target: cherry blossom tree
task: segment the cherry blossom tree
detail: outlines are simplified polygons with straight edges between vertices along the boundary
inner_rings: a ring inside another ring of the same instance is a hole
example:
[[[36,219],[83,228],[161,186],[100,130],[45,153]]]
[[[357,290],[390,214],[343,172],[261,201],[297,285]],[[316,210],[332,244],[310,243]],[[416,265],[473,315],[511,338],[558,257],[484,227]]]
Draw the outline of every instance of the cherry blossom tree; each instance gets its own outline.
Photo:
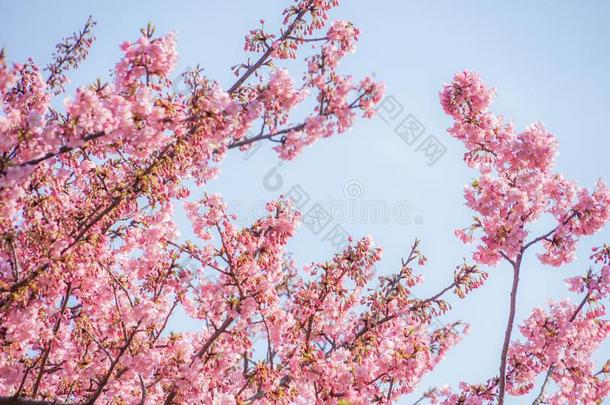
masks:
[[[582,301],[577,307],[568,301],[551,302],[549,311],[537,307],[520,328],[526,342],[511,342],[516,308],[520,273],[524,254],[540,243],[543,247],[537,256],[541,263],[558,267],[573,260],[578,241],[582,237],[599,231],[610,218],[610,189],[599,179],[593,191],[581,188],[552,170],[557,149],[557,139],[540,123],[532,124],[517,134],[513,124],[490,112],[488,108],[494,96],[494,90],[485,86],[476,74],[466,71],[456,75],[453,81],[440,92],[442,108],[456,121],[448,132],[464,143],[467,151],[464,156],[465,163],[479,171],[480,176],[464,189],[465,204],[478,214],[468,228],[456,230],[456,234],[463,242],[477,244],[472,258],[477,264],[493,266],[503,260],[513,268],[513,280],[510,296],[510,307],[500,360],[499,375],[478,386],[462,383],[460,395],[444,390],[445,403],[504,403],[505,393],[520,395],[533,391],[536,376],[547,373],[536,403],[546,400],[553,404],[595,404],[609,394],[610,382],[606,378],[608,365],[597,371],[591,358],[592,354],[610,332],[610,322],[605,316],[602,301],[608,297],[609,267],[608,245],[596,250],[591,258],[603,267],[596,273],[589,271],[586,276],[567,280],[570,290],[585,294]],[[549,218],[554,225],[543,235],[532,235],[528,228],[536,221],[547,223]],[[547,398],[545,391],[551,379],[557,383],[559,391]],[[582,310],[587,304],[592,308],[583,315]]]
[[[471,227],[455,232],[464,242],[476,242],[473,262],[457,266],[446,287],[430,297],[418,298],[411,290],[423,281],[420,269],[427,263],[417,239],[392,275],[374,278],[373,269],[383,251],[367,236],[326,261],[298,268],[284,248],[298,226],[300,215],[285,198],[267,203],[265,216],[240,228],[219,194],[207,194],[199,201],[191,201],[187,179],[202,187],[217,174],[226,154],[244,152],[259,142],[271,143],[280,159],[289,160],[317,141],[349,129],[359,115],[370,119],[383,95],[383,85],[366,76],[359,81],[338,71],[340,61],[354,51],[360,32],[351,22],[327,20],[337,0],[300,0],[284,10],[280,33],[268,33],[263,21],[246,35],[244,50],[256,56],[232,68],[237,79],[227,90],[198,68],[182,75],[188,91],[177,95],[169,78],[177,62],[174,34],[156,35],[153,25],[143,28],[137,41],[120,44],[123,55],[108,82],[99,80],[65,97],[68,72],[82,63],[93,43],[94,20],[56,46],[53,62],[42,70],[32,60],[9,65],[3,52],[0,58],[0,96],[2,100],[0,154],[0,404],[187,403],[332,403],[336,404],[387,403],[414,391],[424,375],[431,372],[468,329],[460,320],[436,328],[431,321],[451,309],[445,297],[450,292],[462,298],[483,284],[488,275],[482,268],[506,261],[514,270],[510,309],[498,376],[480,385],[461,383],[458,393],[446,388],[428,390],[423,399],[450,404],[503,403],[506,394],[521,395],[532,391],[537,376],[546,375],[536,403],[595,403],[608,395],[610,364],[595,371],[592,355],[610,331],[602,302],[610,295],[610,247],[601,247],[591,256],[597,269],[567,281],[571,290],[584,295],[578,306],[563,300],[535,310],[522,326],[523,341],[511,341],[522,255],[541,244],[540,261],[557,267],[572,260],[578,239],[601,229],[610,216],[610,190],[600,181],[590,193],[551,171],[557,146],[555,139],[540,123],[519,132],[488,110],[493,94],[473,72],[461,72],[441,93],[442,108],[456,120],[449,132],[467,146],[465,161],[480,172],[480,178],[465,189],[466,204],[478,214]],[[168,322],[179,308],[203,326],[196,332],[169,331]],[[195,240],[182,239],[173,216],[176,204],[186,210]],[[527,227],[547,213],[556,222],[548,234],[530,235]],[[284,59],[304,60],[303,80],[297,81],[281,66]],[[65,99],[62,110],[52,107],[57,96]],[[559,389],[546,393],[552,380]]]

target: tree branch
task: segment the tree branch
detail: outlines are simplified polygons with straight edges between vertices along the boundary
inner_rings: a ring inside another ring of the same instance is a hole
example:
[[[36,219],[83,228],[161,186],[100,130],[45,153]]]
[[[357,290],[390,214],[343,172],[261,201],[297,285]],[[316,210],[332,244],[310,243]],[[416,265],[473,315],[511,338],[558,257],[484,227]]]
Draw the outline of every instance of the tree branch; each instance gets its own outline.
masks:
[[[545,377],[545,379],[541,387],[541,389],[538,395],[533,402],[532,405],[539,405],[541,404],[545,394],[546,389],[549,383],[551,378],[550,378],[554,370],[554,365],[550,366]]]
[[[533,402],[532,405],[540,405],[545,396],[545,392],[555,368],[555,364],[552,364],[549,368],[546,375],[545,379],[541,387],[541,389],[538,395]],[[572,315],[569,320],[570,323],[574,321],[588,300],[590,296],[590,292],[589,290]]]
[[[550,231],[545,234],[534,239],[523,246],[522,251],[524,251],[531,246],[536,243],[547,238],[555,232],[559,227],[559,225],[558,225]],[[577,211],[574,211],[566,220],[561,223],[561,225],[565,225],[577,215]]]
[[[516,310],[516,299],[519,281],[519,276],[522,257],[522,251],[518,256],[513,267],[513,279],[510,304],[509,316],[505,332],[500,365],[500,378],[499,385],[498,404],[503,405],[504,402],[506,379],[506,366],[507,358],[511,335],[513,327]]]
[[[241,85],[264,64],[274,51],[274,47],[269,47],[261,57],[256,61],[254,65],[250,66],[242,76],[229,88],[228,93],[231,94],[238,90]],[[279,39],[279,42],[282,42],[289,38],[291,34],[296,27],[298,23],[309,9],[308,8],[304,8],[297,14],[295,18],[291,23],[286,30]]]
[[[101,394],[104,388],[110,379],[115,368],[123,355],[127,350],[131,344],[135,335],[139,332],[138,328],[141,322],[138,323],[129,337],[125,344],[120,350],[116,358],[112,361],[108,370],[98,385],[96,390],[93,394],[83,405],[93,405],[97,399]]]
[[[77,405],[76,403],[66,402],[59,402],[54,400],[50,401],[44,400],[37,400],[21,398],[13,397],[0,397],[0,405]]]

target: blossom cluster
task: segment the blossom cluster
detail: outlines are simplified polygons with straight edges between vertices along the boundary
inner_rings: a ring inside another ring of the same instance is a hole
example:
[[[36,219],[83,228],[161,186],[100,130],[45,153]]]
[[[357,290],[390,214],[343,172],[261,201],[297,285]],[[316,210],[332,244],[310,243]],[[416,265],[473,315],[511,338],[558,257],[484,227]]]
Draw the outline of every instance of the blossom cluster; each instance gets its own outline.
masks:
[[[586,294],[578,306],[566,300],[549,303],[549,309],[536,308],[520,327],[525,341],[511,341],[511,334],[516,312],[516,302],[522,259],[529,248],[540,242],[545,250],[537,256],[542,263],[557,266],[570,262],[573,258],[579,238],[598,232],[610,220],[610,189],[599,179],[593,191],[578,187],[553,170],[558,144],[556,139],[540,122],[529,125],[520,133],[515,132],[513,123],[488,111],[496,92],[484,84],[476,73],[463,71],[441,90],[440,99],[443,110],[455,120],[448,132],[466,145],[464,161],[479,172],[479,177],[466,187],[464,193],[466,205],[477,213],[470,228],[456,230],[456,235],[465,243],[478,242],[472,258],[481,265],[496,265],[502,258],[512,266],[513,276],[509,314],[500,361],[500,375],[480,384],[461,383],[457,394],[448,388],[433,391],[431,402],[446,404],[504,404],[505,394],[522,395],[532,392],[540,375],[547,376],[534,403],[571,404],[593,404],[608,396],[610,385],[604,378],[605,368],[596,373],[593,355],[610,333],[610,323],[606,317],[603,302],[610,292],[610,273],[608,247],[597,249],[592,257],[595,263],[602,263],[602,268],[595,274],[591,269],[586,275],[567,279],[570,291]],[[550,231],[539,236],[530,237],[530,225],[544,216],[553,218],[555,225]],[[553,394],[546,394],[549,381],[554,381],[559,389]]]
[[[321,49],[320,53],[308,58],[308,66],[305,87],[316,93],[317,105],[315,109],[315,114],[308,117],[303,125],[292,128],[286,135],[284,144],[275,147],[281,157],[287,159],[292,159],[305,147],[323,137],[327,137],[336,132],[342,133],[352,126],[356,115],[354,110],[359,109],[363,111],[363,116],[367,118],[374,116],[374,110],[373,106],[380,102],[383,95],[384,88],[383,84],[375,82],[371,77],[364,77],[359,84],[355,84],[350,75],[340,75],[336,70],[342,58],[354,51],[359,32],[351,23],[343,21],[337,21],[329,29],[326,36],[327,40]],[[359,94],[354,100],[348,99],[355,91]]]
[[[596,399],[606,397],[610,391],[610,382],[597,377],[594,363],[591,357],[610,333],[610,322],[591,313],[584,315],[577,314],[577,306],[565,300],[558,302],[552,302],[548,311],[541,308],[535,308],[529,318],[525,320],[520,329],[526,340],[525,342],[512,342],[509,354],[509,369],[508,388],[510,393],[517,395],[525,394],[532,390],[537,376],[551,369],[549,377],[557,383],[559,390],[548,399],[554,404],[569,403],[596,403]]]
[[[504,257],[515,261],[526,245],[529,234],[528,226],[546,214],[553,215],[557,224],[553,231],[540,237],[545,251],[538,256],[541,262],[555,266],[567,263],[573,259],[578,239],[582,236],[594,234],[610,219],[610,189],[600,179],[592,192],[584,188],[578,189],[574,183],[552,171],[557,150],[557,140],[540,122],[529,125],[524,131],[517,133],[512,122],[505,122],[502,116],[495,115],[488,109],[495,92],[484,84],[476,73],[464,71],[455,76],[452,82],[444,87],[440,94],[441,103],[445,112],[456,121],[449,131],[455,138],[463,142],[467,150],[464,157],[467,164],[478,169],[481,176],[464,189],[466,204],[478,214],[469,228],[456,230],[456,234],[463,242],[473,242],[478,234],[480,242],[473,256],[478,263],[493,265]]]

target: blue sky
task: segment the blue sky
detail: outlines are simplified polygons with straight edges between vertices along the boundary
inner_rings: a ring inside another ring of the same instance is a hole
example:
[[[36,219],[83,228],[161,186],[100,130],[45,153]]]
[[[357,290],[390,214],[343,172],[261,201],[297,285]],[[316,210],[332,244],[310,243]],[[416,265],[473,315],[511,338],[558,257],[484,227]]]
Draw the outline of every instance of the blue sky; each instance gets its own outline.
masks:
[[[590,188],[599,176],[610,182],[608,120],[610,113],[609,3],[600,1],[578,2],[564,1],[395,1],[373,2],[358,1],[344,2],[330,18],[352,20],[362,31],[357,53],[347,58],[341,68],[358,78],[372,72],[386,83],[387,94],[403,107],[403,113],[389,124],[379,117],[358,121],[352,131],[320,142],[293,161],[279,163],[267,144],[249,158],[234,153],[224,163],[220,177],[205,188],[209,192],[220,192],[248,218],[260,205],[297,185],[310,197],[306,210],[317,202],[338,207],[329,226],[338,225],[356,237],[370,233],[385,251],[379,274],[396,271],[412,240],[418,236],[430,261],[424,272],[427,285],[417,291],[424,297],[450,283],[454,268],[471,252],[453,236],[453,229],[469,225],[472,214],[463,204],[462,187],[476,175],[462,163],[463,147],[445,132],[450,123],[438,104],[438,90],[458,71],[466,68],[478,71],[487,83],[497,88],[498,95],[492,110],[514,120],[518,129],[540,119],[560,140],[559,172]],[[105,78],[120,56],[119,43],[138,36],[138,28],[152,20],[159,33],[176,30],[180,55],[178,71],[200,64],[211,77],[228,87],[233,79],[229,67],[244,60],[243,36],[263,18],[275,28],[288,1],[208,1],[86,2],[80,1],[48,2],[39,0],[5,3],[0,14],[0,46],[5,46],[10,60],[20,61],[29,56],[42,65],[48,62],[56,41],[81,26],[90,13],[98,22],[95,32],[97,39],[89,58],[73,76],[71,90],[96,78]],[[496,374],[508,303],[511,272],[507,265],[491,269],[487,284],[464,300],[451,299],[455,309],[442,320],[463,319],[471,324],[471,333],[420,386],[455,384],[460,381],[481,382]],[[560,269],[541,266],[531,254],[525,261],[518,304],[518,320],[549,298],[568,296],[562,279],[587,269],[589,248],[610,241],[610,227],[594,237],[583,240],[576,262]],[[431,167],[416,144],[408,145],[394,132],[395,125],[411,113],[426,128],[421,140],[433,134],[447,150]],[[323,236],[303,227],[289,246],[300,265],[332,255],[334,246]],[[348,215],[352,207],[358,212],[371,205],[401,213],[403,221],[373,221]],[[175,328],[193,328],[180,317],[173,322]],[[276,182],[281,175],[282,186],[272,187],[269,178]],[[293,77],[300,78],[302,69],[292,69]],[[400,403],[412,403],[417,393]],[[204,190],[195,190],[195,198]]]

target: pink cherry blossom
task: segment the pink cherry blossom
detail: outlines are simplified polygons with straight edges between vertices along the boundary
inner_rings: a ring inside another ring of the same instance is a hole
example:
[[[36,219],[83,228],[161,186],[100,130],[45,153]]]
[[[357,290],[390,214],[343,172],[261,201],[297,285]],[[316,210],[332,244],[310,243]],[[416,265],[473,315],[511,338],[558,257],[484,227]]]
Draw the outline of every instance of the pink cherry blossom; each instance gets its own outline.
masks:
[[[577,189],[574,183],[553,171],[558,145],[556,138],[539,122],[528,125],[523,132],[516,132],[514,125],[488,110],[496,92],[484,84],[476,73],[465,71],[456,75],[451,83],[444,86],[440,94],[440,101],[444,111],[456,121],[448,132],[464,143],[466,150],[464,161],[479,172],[479,177],[464,189],[465,204],[476,213],[470,226],[454,232],[463,243],[476,243],[472,258],[481,265],[497,265],[501,260],[509,263],[513,271],[513,281],[509,314],[500,361],[500,375],[498,380],[486,385],[484,391],[478,386],[463,385],[460,396],[448,393],[449,397],[480,404],[493,401],[503,404],[505,393],[520,395],[533,390],[535,378],[545,369],[553,367],[549,374],[559,382],[563,393],[552,400],[561,403],[589,402],[606,395],[605,388],[597,386],[595,382],[587,381],[588,388],[579,388],[566,397],[570,391],[582,386],[583,381],[565,382],[564,371],[555,363],[568,361],[560,351],[560,347],[572,347],[576,350],[577,344],[587,345],[577,357],[579,361],[590,358],[592,352],[606,336],[606,326],[598,321],[571,319],[567,314],[575,309],[566,302],[551,304],[551,315],[547,317],[541,309],[534,313],[522,331],[530,341],[526,344],[510,343],[517,302],[516,297],[522,260],[527,250],[540,242],[544,250],[537,255],[542,263],[558,267],[573,261],[580,237],[597,233],[610,219],[610,190],[600,179],[592,192],[584,188]],[[532,224],[541,219],[548,213],[555,221],[554,227],[544,234],[531,236]],[[548,318],[556,324],[551,332],[534,331],[536,325]],[[583,282],[575,279],[569,281],[572,290],[584,289]],[[544,336],[552,332],[553,342],[545,340]],[[551,350],[548,346],[554,346],[554,354],[540,352]],[[570,340],[576,331],[584,334]],[[585,362],[577,366],[584,373]],[[591,299],[594,290],[590,290],[586,299]],[[564,333],[567,340],[557,340]],[[591,371],[591,365],[586,363],[587,372]]]
[[[521,395],[532,391],[541,374],[556,384],[554,393],[542,386],[537,397],[551,403],[598,403],[608,396],[610,364],[594,365],[593,356],[610,332],[604,304],[610,294],[610,250],[607,245],[593,251],[591,271],[566,281],[571,292],[582,295],[579,305],[563,299],[535,309],[520,325],[521,339],[511,340],[521,260],[527,249],[541,243],[540,261],[557,267],[572,260],[580,239],[601,230],[610,217],[610,189],[600,180],[591,193],[553,171],[558,141],[540,122],[517,133],[512,124],[489,110],[494,94],[475,73],[464,71],[440,92],[443,109],[456,121],[448,132],[466,145],[465,163],[480,173],[464,192],[466,205],[476,213],[471,226],[454,232],[463,242],[475,244],[472,264],[465,261],[447,272],[448,284],[432,296],[418,297],[414,290],[423,283],[427,260],[417,239],[393,272],[376,275],[383,251],[370,236],[355,239],[329,259],[303,265],[292,260],[286,246],[299,229],[301,214],[283,197],[267,203],[261,216],[242,226],[219,194],[206,194],[207,183],[219,175],[224,158],[262,142],[271,143],[281,159],[290,160],[321,139],[349,131],[359,117],[372,118],[385,88],[371,77],[357,78],[338,70],[344,58],[355,51],[361,31],[348,21],[329,22],[329,12],[339,4],[337,0],[297,0],[285,9],[278,33],[268,33],[263,22],[246,36],[245,49],[251,59],[232,67],[238,79],[226,88],[197,68],[182,75],[187,91],[176,95],[169,78],[177,64],[176,35],[171,33],[156,37],[152,23],[140,30],[140,37],[119,46],[122,54],[108,81],[98,80],[56,100],[69,80],[68,71],[82,63],[93,43],[93,20],[58,45],[52,61],[43,71],[32,60],[9,65],[0,54],[0,372],[0,402],[23,404],[165,403],[351,404],[390,403],[412,392],[469,330],[465,322],[447,319],[440,327],[432,320],[449,316],[451,294],[463,300],[483,286],[489,273],[482,267],[508,261],[514,272],[511,306],[498,375],[481,384],[461,382],[456,393],[447,387],[425,391],[423,398],[439,404],[473,404],[502,403],[506,394]],[[303,59],[303,74],[292,74],[284,67],[285,59],[297,59],[304,44],[313,45],[313,53]],[[532,235],[531,225],[545,216],[552,218],[554,227],[546,234]],[[171,323],[185,319],[194,327],[188,331],[174,330]]]

